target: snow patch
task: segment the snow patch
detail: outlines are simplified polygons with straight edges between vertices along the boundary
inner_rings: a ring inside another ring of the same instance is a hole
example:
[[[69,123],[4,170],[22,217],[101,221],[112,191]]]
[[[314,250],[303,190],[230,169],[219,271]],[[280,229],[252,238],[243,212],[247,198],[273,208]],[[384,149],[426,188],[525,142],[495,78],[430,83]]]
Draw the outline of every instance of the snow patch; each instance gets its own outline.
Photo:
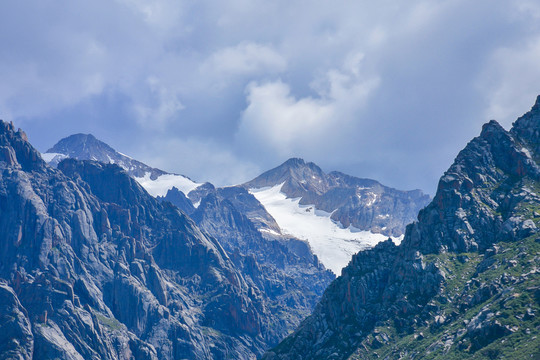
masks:
[[[116,152],[119,154],[131,160],[133,160],[133,158],[123,153],[119,152]]]
[[[274,230],[272,229],[266,228],[262,228],[258,230],[262,233],[265,232],[263,233],[268,233],[268,234],[276,236],[280,236],[282,234],[280,234]]]
[[[44,161],[48,163],[49,163],[54,160],[56,161],[54,162],[59,162],[63,159],[68,157],[67,155],[59,153],[41,153],[41,156]]]
[[[388,238],[384,235],[360,230],[354,227],[345,228],[330,218],[331,214],[317,209],[312,205],[299,205],[300,198],[288,199],[281,191],[283,184],[272,187],[249,190],[263,205],[270,214],[277,222],[283,233],[308,241],[313,251],[324,265],[338,275],[341,274],[341,269],[348,264],[353,254],[361,250],[367,249]]]
[[[530,153],[529,150],[523,147],[519,150],[523,153],[529,158],[532,158]]]
[[[368,193],[368,194],[370,198],[366,204],[367,207],[368,205],[368,207],[373,205],[377,199],[377,194],[373,193]]]
[[[391,238],[395,245],[400,245],[404,238],[404,234],[403,234],[398,237],[391,237]]]
[[[169,189],[175,187],[181,191],[185,194],[187,194],[196,188],[201,185],[181,175],[169,174],[165,174],[158,177],[154,180],[150,179],[151,173],[147,172],[144,177],[133,177],[139,184],[145,188],[148,193],[155,197],[160,196],[165,196]]]

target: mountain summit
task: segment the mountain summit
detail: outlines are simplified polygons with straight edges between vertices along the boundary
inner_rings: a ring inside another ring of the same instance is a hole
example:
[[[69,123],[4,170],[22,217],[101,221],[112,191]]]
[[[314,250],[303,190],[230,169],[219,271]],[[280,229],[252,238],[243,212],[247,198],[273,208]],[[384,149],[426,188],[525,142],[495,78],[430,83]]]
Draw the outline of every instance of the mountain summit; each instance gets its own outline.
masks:
[[[126,156],[123,156],[105,143],[97,139],[91,134],[75,134],[62,139],[50,149],[46,153],[54,153],[63,154],[72,158],[78,158],[82,160],[94,160],[106,163],[110,162],[115,158],[117,159],[130,158]]]
[[[45,153],[41,155],[50,165],[57,166],[59,162],[66,158],[72,158],[80,160],[91,160],[106,163],[116,164],[125,170],[128,174],[134,178],[153,196],[165,196],[168,190],[175,187],[186,194],[201,185],[194,182],[186,176],[166,172],[160,169],[154,168],[117,151],[107,144],[97,139],[92,134],[75,134],[62,139]]]
[[[321,195],[330,189],[333,184],[328,182],[329,179],[322,169],[312,162],[306,162],[300,158],[290,158],[278,167],[267,171],[243,185],[247,188],[260,188],[284,184],[281,190],[292,198],[297,197],[301,197],[308,193],[312,193]]]
[[[430,197],[419,190],[405,191],[398,190],[385,186],[374,180],[359,178],[335,171],[327,174],[318,166],[312,162],[307,162],[299,158],[291,158],[279,166],[264,173],[241,186],[250,189],[256,189],[279,186],[281,192],[291,199],[299,198],[299,205],[312,205],[315,209],[331,213],[331,219],[339,223],[345,228],[352,226],[357,229],[397,237],[403,234],[406,225],[415,220],[419,210],[429,203]]]

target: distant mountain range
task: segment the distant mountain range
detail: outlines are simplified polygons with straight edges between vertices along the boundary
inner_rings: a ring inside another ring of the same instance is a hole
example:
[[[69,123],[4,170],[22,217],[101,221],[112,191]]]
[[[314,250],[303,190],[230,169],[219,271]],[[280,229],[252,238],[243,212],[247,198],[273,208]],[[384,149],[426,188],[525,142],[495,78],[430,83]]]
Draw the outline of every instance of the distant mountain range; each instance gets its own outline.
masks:
[[[429,203],[430,198],[419,190],[401,191],[387,187],[374,180],[357,178],[337,172],[326,174],[316,165],[297,158],[290,159],[281,165],[234,189],[228,188],[217,189],[210,183],[199,184],[182,175],[172,174],[149,166],[117,151],[90,135],[78,134],[62,139],[42,156],[53,166],[66,157],[82,160],[92,160],[119,165],[152,195],[171,202],[190,216],[208,194],[232,201],[230,194],[234,194],[234,202],[236,209],[246,216],[265,238],[274,240],[294,237],[308,242],[323,264],[338,274],[356,252],[373,246],[391,236],[399,242],[407,224],[413,221],[421,208]],[[196,219],[201,218],[205,207],[197,212]],[[245,194],[240,188],[247,190],[251,195]]]

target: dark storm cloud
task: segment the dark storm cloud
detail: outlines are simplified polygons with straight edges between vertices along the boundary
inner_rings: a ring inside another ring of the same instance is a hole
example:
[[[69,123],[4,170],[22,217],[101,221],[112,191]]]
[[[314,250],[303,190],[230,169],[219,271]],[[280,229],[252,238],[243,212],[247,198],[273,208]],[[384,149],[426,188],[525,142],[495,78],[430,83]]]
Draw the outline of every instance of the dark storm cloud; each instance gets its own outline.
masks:
[[[24,128],[34,143],[43,151],[63,136],[76,132],[91,132],[122,151],[158,167],[221,184],[240,182],[294,155],[316,162],[328,170],[341,170],[358,176],[373,177],[395,187],[434,190],[438,178],[465,143],[479,132],[482,123],[494,117],[508,127],[515,118],[529,108],[540,89],[540,7],[533,1],[413,1],[406,4],[396,1],[366,2],[334,1],[184,1],[100,0],[88,3],[68,1],[3,2],[0,6],[0,116]]]

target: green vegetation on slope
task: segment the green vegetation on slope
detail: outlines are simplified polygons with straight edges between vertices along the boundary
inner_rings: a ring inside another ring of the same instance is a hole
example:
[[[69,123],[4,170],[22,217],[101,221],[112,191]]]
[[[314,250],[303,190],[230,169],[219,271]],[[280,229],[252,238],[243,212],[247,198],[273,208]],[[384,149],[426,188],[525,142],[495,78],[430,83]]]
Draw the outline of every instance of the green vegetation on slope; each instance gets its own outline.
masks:
[[[518,242],[502,242],[497,244],[483,256],[476,253],[460,254],[447,253],[424,256],[425,263],[434,262],[445,274],[444,291],[429,303],[431,318],[419,323],[411,334],[399,334],[390,320],[380,325],[364,340],[356,353],[350,359],[446,359],[540,359],[540,236],[536,235]]]

